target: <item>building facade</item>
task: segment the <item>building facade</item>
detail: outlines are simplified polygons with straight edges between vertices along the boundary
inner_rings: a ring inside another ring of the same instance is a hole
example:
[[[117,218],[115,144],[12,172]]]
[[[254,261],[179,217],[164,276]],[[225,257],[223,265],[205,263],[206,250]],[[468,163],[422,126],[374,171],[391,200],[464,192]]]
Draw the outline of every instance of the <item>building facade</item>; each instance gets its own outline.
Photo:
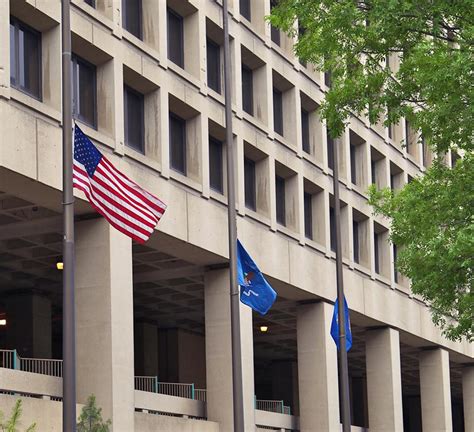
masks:
[[[427,168],[433,158],[406,121],[388,128],[361,118],[352,118],[343,136],[333,142],[317,112],[331,78],[293,56],[293,40],[264,22],[272,7],[269,0],[230,0],[233,129],[236,154],[238,236],[279,295],[271,311],[262,318],[241,304],[241,324],[246,431],[266,430],[339,431],[338,356],[329,331],[336,294],[332,170],[332,146],[339,145],[339,159],[344,280],[354,339],[349,359],[353,431],[474,431],[474,350],[472,344],[447,341],[432,322],[428,307],[410,291],[410,283],[394,267],[397,249],[388,242],[389,221],[373,215],[365,194],[370,184],[398,189]],[[114,432],[188,431],[232,432],[232,390],[224,112],[222,8],[218,0],[71,0],[73,113],[78,125],[119,169],[169,205],[152,238],[144,245],[133,243],[96,215],[82,193],[76,191],[75,219],[76,259],[77,378],[78,411],[90,394],[95,394],[105,417],[112,419]],[[62,318],[61,263],[61,201],[62,173],[60,0],[1,0],[0,13],[0,410],[7,411],[19,395],[24,397],[24,422],[37,421],[39,431],[61,431]],[[390,67],[397,68],[396,59],[389,59]]]

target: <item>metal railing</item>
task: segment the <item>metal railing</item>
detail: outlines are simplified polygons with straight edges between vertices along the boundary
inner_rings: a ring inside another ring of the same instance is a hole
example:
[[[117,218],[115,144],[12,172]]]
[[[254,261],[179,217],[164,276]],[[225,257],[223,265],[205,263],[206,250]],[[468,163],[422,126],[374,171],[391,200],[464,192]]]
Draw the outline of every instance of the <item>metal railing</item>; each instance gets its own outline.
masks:
[[[289,406],[285,406],[283,400],[261,400],[255,399],[255,409],[259,410],[290,415],[291,415],[291,410]]]
[[[158,377],[156,376],[135,376],[135,390],[139,390],[141,391],[157,393],[158,391]]]
[[[158,382],[158,388],[157,393],[173,396],[191,399],[195,398],[194,384],[172,383],[164,383]]]
[[[62,377],[62,366],[63,362],[62,360],[48,359],[23,358],[18,355],[16,350],[0,350],[0,367],[4,368],[21,370],[21,371],[57,377]]]
[[[206,389],[195,389],[194,393],[195,395],[195,400],[200,400],[198,401],[206,402],[207,401],[206,394]]]
[[[46,375],[56,377],[62,377],[63,364],[63,360],[47,359],[25,358],[20,358],[20,370],[28,372]]]
[[[18,363],[18,357],[16,351],[17,350],[0,350],[0,367],[4,368],[13,369],[17,369]]]

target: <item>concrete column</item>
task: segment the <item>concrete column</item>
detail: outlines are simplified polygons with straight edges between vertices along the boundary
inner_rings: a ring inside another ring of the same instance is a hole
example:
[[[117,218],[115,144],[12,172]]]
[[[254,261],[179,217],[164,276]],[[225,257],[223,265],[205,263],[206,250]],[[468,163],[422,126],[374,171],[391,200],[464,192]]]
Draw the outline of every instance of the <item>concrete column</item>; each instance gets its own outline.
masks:
[[[131,240],[110,226],[105,219],[100,218],[76,223],[76,294],[77,346],[77,394],[79,403],[84,403],[90,394],[96,394],[98,404],[103,410],[103,416],[112,420],[114,432],[134,432],[134,355],[133,322],[132,255]]]
[[[463,369],[462,384],[463,395],[464,417],[464,422],[465,432],[474,432],[474,370],[474,366],[470,366]]]
[[[368,402],[369,424],[371,432],[403,432],[403,419],[400,358],[399,333],[396,330],[389,328],[384,328],[366,332],[366,360],[367,382],[367,396]]]
[[[437,348],[421,352],[419,360],[421,400],[422,418],[423,431],[436,432],[452,432],[451,396],[450,385],[449,352],[441,348]]]
[[[233,432],[232,360],[230,308],[229,281],[228,269],[207,272],[205,276],[205,304],[206,356],[207,402],[207,415],[209,420],[219,422],[221,431]],[[245,432],[255,431],[254,388],[253,343],[252,318],[251,309],[241,304],[241,327],[244,403]]]
[[[18,353],[21,357],[28,357],[50,359],[52,354],[51,299],[34,294],[24,294],[22,295],[16,295],[5,299],[9,330],[6,334],[7,344],[9,349],[16,349]]]
[[[158,376],[158,330],[157,325],[145,322],[139,322],[134,325],[135,336],[134,340],[135,346],[134,350],[135,358],[135,375],[152,376]]]
[[[330,327],[333,308],[329,303],[322,302],[301,306],[298,310],[297,323],[298,371],[299,393],[300,427],[300,432],[330,432],[339,431],[338,365],[336,347],[330,335]]]

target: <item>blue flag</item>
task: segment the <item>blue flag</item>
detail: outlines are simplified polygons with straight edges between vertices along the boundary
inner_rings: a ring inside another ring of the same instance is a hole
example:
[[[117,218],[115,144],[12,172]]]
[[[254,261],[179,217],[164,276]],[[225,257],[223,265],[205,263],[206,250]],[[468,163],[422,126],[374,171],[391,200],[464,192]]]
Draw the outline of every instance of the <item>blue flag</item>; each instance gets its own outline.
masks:
[[[333,318],[330,331],[331,335],[335,342],[339,351],[340,348],[339,331],[338,312],[338,300],[336,299],[334,306]],[[344,310],[345,322],[346,344],[346,351],[350,350],[352,346],[352,336],[350,322],[349,311],[345,297],[344,298]]]
[[[240,294],[240,301],[258,312],[262,315],[266,314],[273,304],[277,296],[276,293],[266,280],[257,266],[241,244],[237,239],[237,271],[238,283],[241,287]]]

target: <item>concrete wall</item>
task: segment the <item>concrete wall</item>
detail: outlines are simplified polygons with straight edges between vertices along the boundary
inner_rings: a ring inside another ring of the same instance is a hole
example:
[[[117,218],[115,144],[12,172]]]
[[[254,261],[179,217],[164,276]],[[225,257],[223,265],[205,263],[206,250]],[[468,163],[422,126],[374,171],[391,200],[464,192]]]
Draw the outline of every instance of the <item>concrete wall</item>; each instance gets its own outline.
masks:
[[[163,432],[218,432],[220,431],[218,423],[206,421],[180,418],[149,414],[135,412],[135,432],[154,432],[158,431]]]

